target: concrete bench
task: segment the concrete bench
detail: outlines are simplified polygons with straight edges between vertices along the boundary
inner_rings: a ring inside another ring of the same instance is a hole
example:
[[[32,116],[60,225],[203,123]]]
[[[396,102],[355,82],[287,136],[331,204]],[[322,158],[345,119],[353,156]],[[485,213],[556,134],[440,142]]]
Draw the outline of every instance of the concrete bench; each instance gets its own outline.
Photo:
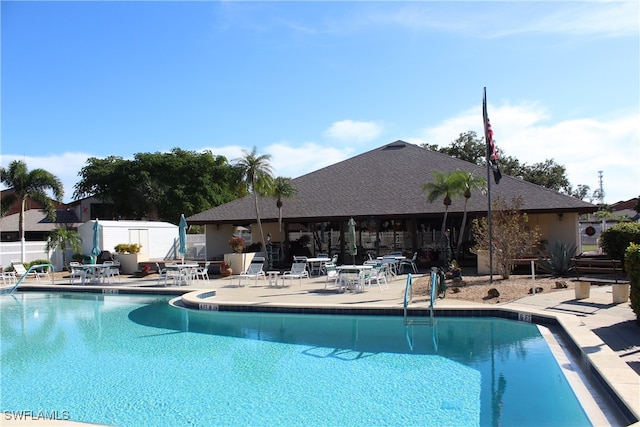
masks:
[[[589,298],[590,294],[590,287],[592,284],[605,285],[612,285],[613,303],[622,303],[628,301],[630,288],[629,280],[627,280],[622,269],[622,262],[617,260],[598,258],[572,258],[572,265],[577,277],[574,279],[576,299],[582,299]]]

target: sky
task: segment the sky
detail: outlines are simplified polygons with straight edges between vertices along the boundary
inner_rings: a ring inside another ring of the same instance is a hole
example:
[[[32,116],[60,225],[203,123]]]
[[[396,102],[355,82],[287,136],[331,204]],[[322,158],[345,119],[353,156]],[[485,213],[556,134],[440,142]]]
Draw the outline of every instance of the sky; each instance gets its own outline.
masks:
[[[232,163],[247,150],[270,155],[274,175],[294,178],[400,139],[412,143],[446,146],[468,130],[483,136],[482,97],[486,86],[488,111],[499,152],[529,165],[551,159],[565,167],[572,186],[588,185],[593,193],[599,186],[598,170],[602,172],[606,204],[640,196],[640,7],[638,1],[408,1],[298,1],[212,1],[172,2],[164,1],[44,2],[1,1],[1,58],[0,163],[4,168],[13,160],[25,161],[29,170],[43,168],[59,177],[65,186],[64,202],[71,202],[78,175],[88,158],[116,156],[131,160],[136,153],[167,152],[173,148],[224,155]]]

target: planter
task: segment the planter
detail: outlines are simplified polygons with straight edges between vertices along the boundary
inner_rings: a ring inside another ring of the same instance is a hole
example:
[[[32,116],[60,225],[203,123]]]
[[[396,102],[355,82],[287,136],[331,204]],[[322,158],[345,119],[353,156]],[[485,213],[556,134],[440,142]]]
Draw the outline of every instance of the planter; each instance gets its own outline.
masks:
[[[231,275],[232,275],[233,271],[231,268],[227,268],[227,269],[220,270],[220,275],[223,277],[227,277]]]
[[[236,253],[224,254],[224,260],[230,267],[234,275],[240,274],[244,273],[255,256],[254,251],[249,253]]]
[[[582,281],[576,281],[575,284],[575,298],[576,300],[589,298],[590,294],[590,288],[591,284],[590,282]]]
[[[120,263],[120,269],[123,274],[133,274],[138,271],[138,263],[144,261],[148,261],[148,255],[146,254],[136,253],[138,254],[115,254],[115,260]]]

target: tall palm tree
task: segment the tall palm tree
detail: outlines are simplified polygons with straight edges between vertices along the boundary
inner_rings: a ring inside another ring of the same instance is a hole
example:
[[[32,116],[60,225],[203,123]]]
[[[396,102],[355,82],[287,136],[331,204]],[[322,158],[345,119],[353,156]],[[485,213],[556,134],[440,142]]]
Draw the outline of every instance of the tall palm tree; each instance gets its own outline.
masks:
[[[55,207],[45,190],[51,190],[56,200],[60,202],[64,193],[63,186],[59,178],[44,169],[36,169],[28,171],[26,163],[22,161],[12,161],[7,168],[0,168],[0,181],[5,184],[8,188],[13,190],[13,193],[4,198],[3,202],[10,206],[17,201],[20,201],[21,205],[19,213],[19,235],[22,243],[21,252],[21,261],[25,263],[24,213],[27,199],[33,200],[41,205],[47,216],[53,222],[56,218]]]
[[[243,150],[243,157],[236,160],[236,166],[240,169],[243,181],[248,191],[254,195],[254,201],[256,217],[260,233],[262,247],[266,252],[266,245],[259,211],[258,200],[258,196],[267,196],[272,194],[274,181],[272,168],[269,162],[271,155],[258,155],[255,145],[251,152]]]
[[[472,190],[480,190],[484,195],[487,185],[486,180],[480,177],[475,177],[473,172],[458,171],[458,179],[460,180],[460,184],[463,190],[462,194],[465,199],[464,206],[464,211],[456,248],[457,256],[460,257],[461,253],[461,249],[467,218],[467,207],[468,201],[471,197]]]
[[[442,197],[443,197],[443,203],[445,206],[445,211],[441,228],[441,238],[444,240],[446,223],[448,213],[448,209],[452,202],[452,197],[456,196],[461,192],[460,179],[456,176],[454,172],[448,174],[435,170],[434,169],[433,174],[434,181],[423,184],[423,189],[427,194],[427,202],[432,203]]]
[[[66,268],[67,264],[66,256],[67,248],[71,248],[75,254],[81,251],[82,240],[78,232],[65,227],[61,227],[55,229],[50,232],[47,242],[46,251],[52,251],[59,247],[61,249],[63,257],[63,264]]]
[[[282,198],[292,198],[296,191],[296,190],[292,183],[290,178],[282,177],[277,177],[274,182],[273,190],[273,194],[276,198],[276,204],[278,211],[279,231],[283,230],[282,229],[282,211],[283,203]]]

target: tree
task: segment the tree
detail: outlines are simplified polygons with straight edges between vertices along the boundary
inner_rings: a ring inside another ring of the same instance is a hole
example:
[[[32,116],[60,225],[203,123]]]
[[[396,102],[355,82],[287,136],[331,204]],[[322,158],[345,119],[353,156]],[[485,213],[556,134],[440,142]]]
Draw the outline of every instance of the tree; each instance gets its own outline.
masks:
[[[241,177],[239,171],[230,164],[224,156],[214,156],[209,150],[200,153],[174,148],[170,153],[136,153],[132,161],[112,156],[105,159],[90,158],[80,172],[81,180],[75,186],[74,197],[96,196],[105,204],[103,211],[97,216],[103,218],[129,218],[133,219],[150,218],[176,223],[182,213],[188,216],[236,199],[242,192]]]
[[[7,168],[0,168],[0,181],[13,190],[13,194],[7,195],[2,202],[10,206],[17,201],[21,203],[19,214],[19,235],[22,243],[21,254],[21,262],[25,262],[24,212],[27,199],[33,200],[41,205],[49,220],[55,221],[56,217],[55,206],[46,191],[50,189],[56,201],[61,201],[64,193],[63,186],[59,178],[44,169],[36,169],[28,171],[26,163],[22,161],[12,161]]]
[[[463,196],[465,199],[463,217],[461,225],[456,249],[457,255],[459,258],[461,255],[461,249],[467,218],[467,205],[473,190],[480,190],[483,194],[486,192],[487,184],[486,180],[482,178],[474,176],[474,172],[466,172],[460,171],[459,177],[463,191]]]
[[[530,255],[539,241],[540,233],[538,227],[530,229],[527,214],[520,211],[522,204],[522,196],[513,199],[509,207],[502,198],[497,198],[492,205],[492,231],[493,239],[489,242],[489,228],[487,217],[473,219],[472,226],[475,244],[471,251],[476,253],[480,250],[489,250],[490,244],[493,248],[494,259],[499,273],[504,279],[508,279],[514,267],[513,260],[524,255]]]
[[[278,209],[279,234],[282,230],[282,211],[283,203],[282,198],[292,198],[296,191],[295,187],[294,187],[290,178],[281,177],[277,177],[274,182],[273,189],[273,194],[276,199],[276,205]],[[282,242],[282,238],[279,236],[280,242]]]
[[[452,197],[457,196],[461,191],[461,181],[454,171],[448,174],[435,170],[434,169],[433,174],[434,181],[423,184],[423,189],[427,194],[427,202],[432,203],[442,197],[443,197],[443,203],[445,206],[445,211],[441,228],[441,235],[444,239],[448,209],[452,202]]]
[[[556,163],[552,158],[531,166],[501,152],[498,160],[501,172],[506,175],[517,177],[540,186],[558,191],[564,190],[567,194],[571,194],[571,185],[567,177],[565,167]],[[459,134],[458,138],[445,147],[439,147],[435,144],[423,144],[423,147],[449,155],[453,157],[479,165],[486,166],[486,145],[483,138],[479,138],[474,130]]]
[[[63,256],[63,265],[67,266],[66,254],[67,248],[71,248],[75,254],[81,252],[82,240],[79,233],[66,227],[60,227],[51,231],[48,237],[46,249],[48,251],[53,251],[59,247],[61,249]]]
[[[269,162],[271,155],[258,155],[255,145],[250,153],[243,149],[243,157],[236,160],[236,166],[239,170],[246,188],[248,192],[253,194],[256,217],[260,233],[262,248],[266,250],[265,240],[259,211],[258,200],[258,196],[265,196],[272,194],[274,181],[272,168]]]

